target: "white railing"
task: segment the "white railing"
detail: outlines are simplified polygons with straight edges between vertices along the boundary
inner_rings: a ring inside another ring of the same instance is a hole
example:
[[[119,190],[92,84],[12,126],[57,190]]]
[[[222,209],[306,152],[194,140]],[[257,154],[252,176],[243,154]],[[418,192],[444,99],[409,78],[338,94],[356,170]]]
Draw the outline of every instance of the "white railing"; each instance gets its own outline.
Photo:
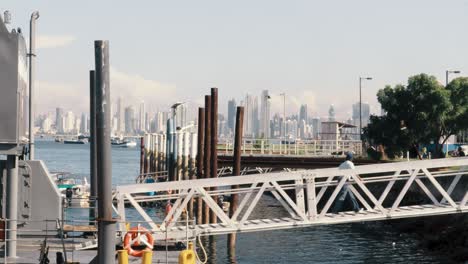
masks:
[[[165,231],[170,238],[184,237],[188,232],[192,236],[281,229],[316,225],[379,220],[468,212],[468,158],[452,158],[447,159],[416,161],[358,166],[354,169],[342,170],[336,168],[229,177],[215,179],[205,179],[137,185],[118,186],[116,191],[117,211],[123,221],[125,221],[125,203],[129,202],[148,223],[155,235],[155,239],[162,239]],[[216,215],[219,222],[205,225],[179,226],[168,220],[177,221],[193,198],[200,198]],[[287,216],[275,218],[266,218],[257,212],[259,201],[267,193],[271,194]],[[164,203],[171,200],[175,202],[162,222],[148,215],[138,203],[146,201],[160,201]],[[349,190],[356,198],[363,210],[358,212],[351,211],[337,212],[330,210],[344,189]],[[216,201],[216,197],[223,196],[227,197],[237,193],[241,197],[238,209],[231,215],[225,213]],[[155,196],[134,196],[135,193],[157,192]]]
[[[299,140],[263,139],[255,139],[243,138],[241,149],[243,154],[280,155],[314,156],[322,156],[339,155],[345,152],[352,152],[357,155],[362,155],[362,142],[358,140]],[[233,140],[229,139],[220,139],[218,143],[218,150],[220,154],[232,155],[234,144]]]

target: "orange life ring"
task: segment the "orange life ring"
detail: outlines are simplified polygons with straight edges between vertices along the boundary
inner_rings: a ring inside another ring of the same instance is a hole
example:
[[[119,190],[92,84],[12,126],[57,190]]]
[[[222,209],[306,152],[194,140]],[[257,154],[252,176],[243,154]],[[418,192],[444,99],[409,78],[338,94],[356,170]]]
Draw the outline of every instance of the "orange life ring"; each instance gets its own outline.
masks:
[[[136,257],[142,257],[143,255],[143,251],[147,249],[153,249],[154,241],[154,239],[150,232],[150,231],[143,227],[139,226],[135,227],[132,227],[125,235],[123,244],[129,255]],[[147,247],[143,250],[135,250],[131,247],[134,246],[138,246],[142,243],[141,242],[145,244],[146,246]],[[141,239],[142,235],[146,237],[146,242]]]

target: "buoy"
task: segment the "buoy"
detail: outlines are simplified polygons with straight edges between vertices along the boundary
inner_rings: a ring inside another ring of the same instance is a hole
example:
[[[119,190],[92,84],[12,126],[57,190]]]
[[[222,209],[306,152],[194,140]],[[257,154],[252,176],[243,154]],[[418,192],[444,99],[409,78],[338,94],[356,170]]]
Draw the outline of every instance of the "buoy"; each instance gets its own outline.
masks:
[[[188,249],[181,251],[179,255],[179,264],[196,264],[196,258],[195,253],[193,248],[193,244],[191,241],[188,246]]]
[[[132,227],[126,234],[124,238],[124,249],[126,249],[129,255],[136,257],[142,257],[143,255],[143,251],[147,249],[153,250],[154,239],[150,232],[146,228],[139,226],[136,227]],[[140,246],[142,242],[147,247],[143,250],[135,250],[131,247],[133,246]],[[146,237],[146,241],[142,239],[142,236]]]

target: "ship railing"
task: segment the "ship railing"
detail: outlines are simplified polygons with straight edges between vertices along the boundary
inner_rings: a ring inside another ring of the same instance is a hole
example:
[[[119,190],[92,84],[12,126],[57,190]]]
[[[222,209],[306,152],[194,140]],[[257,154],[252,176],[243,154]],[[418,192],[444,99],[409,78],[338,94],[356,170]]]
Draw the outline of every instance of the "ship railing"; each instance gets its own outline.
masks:
[[[328,140],[318,139],[314,140],[308,139],[275,139],[253,138],[243,138],[241,148],[242,154],[257,155],[284,155],[307,156],[328,156],[341,155],[346,152],[352,152],[357,155],[362,155],[362,142],[359,140],[346,140],[342,139],[334,140]],[[232,155],[234,148],[234,141],[231,139],[221,139],[218,143],[218,148],[219,154]]]
[[[136,177],[135,182],[138,183],[143,183],[147,180],[146,179],[150,178],[154,180],[159,179],[167,179],[168,172],[166,171],[156,171],[158,172],[153,172],[140,174]]]

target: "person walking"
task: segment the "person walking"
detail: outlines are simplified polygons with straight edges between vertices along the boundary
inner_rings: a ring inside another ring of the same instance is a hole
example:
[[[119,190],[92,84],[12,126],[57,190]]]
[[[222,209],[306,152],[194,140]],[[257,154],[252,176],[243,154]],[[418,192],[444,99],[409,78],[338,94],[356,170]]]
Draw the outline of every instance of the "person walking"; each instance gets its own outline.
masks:
[[[348,178],[340,191],[335,202],[335,204],[332,211],[335,213],[342,211],[345,204],[346,199],[348,196],[352,204],[353,210],[358,213],[361,209],[358,202],[353,193],[349,187],[350,186],[346,183],[349,182],[349,178]],[[353,161],[352,163],[353,158],[353,154],[349,151],[346,155],[346,159],[341,165],[340,163],[339,169],[354,169],[355,167]],[[341,180],[341,177],[350,177],[348,176],[341,176],[340,178]]]
[[[462,147],[460,145],[458,148],[458,155],[459,157],[463,157],[466,156],[465,152],[464,152]]]

